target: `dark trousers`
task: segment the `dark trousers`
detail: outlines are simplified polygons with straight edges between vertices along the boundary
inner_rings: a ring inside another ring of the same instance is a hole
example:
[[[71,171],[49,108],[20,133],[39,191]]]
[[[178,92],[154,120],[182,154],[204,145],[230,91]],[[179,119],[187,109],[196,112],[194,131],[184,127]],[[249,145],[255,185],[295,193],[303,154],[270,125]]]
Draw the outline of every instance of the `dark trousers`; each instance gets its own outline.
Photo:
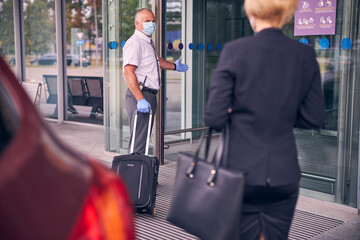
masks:
[[[149,114],[147,113],[138,113],[136,130],[135,137],[134,152],[139,153],[145,153],[146,141],[147,134],[148,130]],[[128,88],[126,95],[126,108],[127,110],[130,129],[131,136],[128,148],[128,152],[130,153],[131,144],[133,135],[134,117],[137,112],[137,100]],[[152,93],[143,91],[143,94],[146,100],[150,103],[152,111],[153,119],[154,120],[154,116],[156,112],[157,106],[156,95]],[[151,128],[152,131],[153,122],[154,121],[152,121]]]
[[[299,189],[298,183],[284,186],[275,187],[245,186],[244,199],[240,221],[240,239],[253,240],[258,240],[262,231],[266,240],[284,240],[288,239],[289,230],[291,225],[298,197]]]

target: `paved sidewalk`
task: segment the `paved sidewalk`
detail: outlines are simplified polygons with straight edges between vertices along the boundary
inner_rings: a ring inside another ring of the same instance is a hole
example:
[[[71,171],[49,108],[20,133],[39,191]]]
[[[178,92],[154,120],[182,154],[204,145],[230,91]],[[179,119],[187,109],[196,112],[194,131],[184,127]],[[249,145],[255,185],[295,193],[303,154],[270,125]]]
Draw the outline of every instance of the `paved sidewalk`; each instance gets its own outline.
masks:
[[[306,234],[302,236],[300,231],[298,239],[335,240],[360,240],[360,216],[357,209],[338,204],[331,203],[307,197],[300,196],[298,201],[297,210],[301,213],[307,213],[314,216],[332,220],[337,222],[342,221],[342,224],[324,232],[318,233],[315,237],[308,238]],[[112,159],[115,154],[106,152],[104,150],[104,130],[103,126],[93,125],[71,124],[73,123],[57,124],[56,122],[46,121],[50,127],[57,135],[61,139],[68,145],[80,152],[98,160],[110,168]],[[162,166],[163,171],[169,168],[175,162],[165,161],[165,166]],[[308,228],[303,228],[304,234]],[[303,225],[306,226],[306,221]]]

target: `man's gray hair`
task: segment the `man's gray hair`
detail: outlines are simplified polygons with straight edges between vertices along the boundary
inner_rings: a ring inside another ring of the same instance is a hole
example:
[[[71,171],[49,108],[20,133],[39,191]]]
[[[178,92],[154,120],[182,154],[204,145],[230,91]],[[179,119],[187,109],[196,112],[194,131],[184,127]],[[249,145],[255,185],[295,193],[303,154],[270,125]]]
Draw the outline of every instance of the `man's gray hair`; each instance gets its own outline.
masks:
[[[135,15],[134,20],[135,22],[139,19],[141,14],[143,11],[147,11],[152,13],[153,12],[149,9],[145,8],[142,8],[138,10],[137,11]]]

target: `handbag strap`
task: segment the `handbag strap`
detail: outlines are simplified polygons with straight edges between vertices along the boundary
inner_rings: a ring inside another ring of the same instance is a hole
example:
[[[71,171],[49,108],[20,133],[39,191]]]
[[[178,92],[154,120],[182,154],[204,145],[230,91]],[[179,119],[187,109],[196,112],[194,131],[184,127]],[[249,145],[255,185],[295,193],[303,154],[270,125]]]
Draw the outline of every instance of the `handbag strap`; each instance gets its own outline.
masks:
[[[193,160],[190,167],[188,168],[186,172],[187,176],[191,178],[194,176],[194,172],[196,168],[197,163],[199,160],[199,156],[202,145],[204,141],[205,135],[204,131],[199,141],[199,143],[194,155]],[[209,128],[208,133],[206,138],[205,153],[205,158],[204,160],[206,161],[208,156],[211,140],[211,134],[213,130],[212,128]]]
[[[204,159],[206,161],[208,157],[210,147],[211,139],[211,135],[213,131],[213,129],[211,128],[208,129],[208,134],[206,140],[205,152]]]
[[[216,178],[218,171],[221,166],[226,168],[227,166],[227,161],[229,137],[229,124],[226,124],[225,128],[222,131],[219,145],[212,160],[213,168],[207,180],[208,186],[209,184],[212,188],[215,184]]]
[[[221,166],[227,168],[228,166],[228,155],[229,137],[229,124],[226,124],[226,125],[221,134],[221,137],[220,142],[218,148],[216,152],[215,164],[216,168],[220,167]]]
[[[214,186],[218,170],[220,166],[227,167],[227,157],[229,138],[229,127],[228,123],[223,130],[221,134],[220,142],[212,160],[210,163],[214,166],[213,167],[207,180],[207,183],[212,187]],[[198,147],[193,158],[193,160],[189,168],[187,169],[186,173],[189,178],[193,178],[196,169],[197,163],[199,160],[199,156],[200,150],[204,141],[204,132],[200,139]],[[205,162],[207,159],[211,141],[211,134],[213,130],[212,128],[209,128],[207,138],[206,136],[205,158]]]

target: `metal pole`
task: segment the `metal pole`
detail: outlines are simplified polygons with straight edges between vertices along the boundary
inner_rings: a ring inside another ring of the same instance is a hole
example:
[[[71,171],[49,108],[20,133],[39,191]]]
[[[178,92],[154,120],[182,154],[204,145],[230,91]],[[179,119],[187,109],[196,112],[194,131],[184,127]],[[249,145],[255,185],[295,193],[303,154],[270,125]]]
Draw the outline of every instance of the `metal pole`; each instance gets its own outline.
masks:
[[[109,71],[107,67],[108,66],[108,62],[106,60],[106,55],[105,51],[102,51],[103,67],[104,78],[103,81],[104,106],[104,114],[103,112],[104,120],[104,143],[105,151],[110,151],[110,124],[109,107],[110,109],[109,102],[109,91],[107,86],[109,81],[108,72]],[[102,46],[105,46],[105,44],[108,40],[108,28],[109,24],[108,19],[108,13],[110,16],[110,9],[109,5],[110,5],[109,1],[103,0],[102,1],[102,19],[103,19],[102,23],[103,35],[102,42]]]
[[[96,50],[96,65],[97,67],[99,63],[98,58],[98,31],[97,16],[96,4],[96,0],[93,0],[94,8],[94,16],[95,32],[96,36],[95,40]]]
[[[68,95],[67,88],[67,84],[66,59],[65,55],[66,51],[66,37],[65,14],[65,0],[60,0],[55,2],[56,20],[56,33],[57,53],[58,79],[57,83],[58,99],[57,97],[58,109],[58,123],[63,123],[64,119],[65,110],[64,105],[67,106],[67,93]]]
[[[163,103],[164,95],[164,71],[161,71],[161,77],[162,85],[160,91],[158,92],[157,99],[158,104],[157,109],[155,116],[156,120],[154,124],[154,154],[159,160],[161,164],[164,164],[164,147],[163,149],[164,143],[164,101]],[[157,31],[155,31],[155,46],[157,50],[159,56],[163,56],[163,35],[164,37],[163,30],[163,24],[165,24],[165,13],[164,9],[165,5],[165,0],[155,0],[155,6],[154,13],[157,20],[156,23],[156,27]]]
[[[359,150],[358,157],[358,175],[357,190],[357,203],[358,215],[360,215],[360,152]],[[360,140],[359,143],[359,148],[357,149],[360,149]],[[360,139],[360,133],[359,135],[359,141]],[[360,130],[360,126],[359,124],[359,128]]]
[[[13,0],[13,5],[14,23],[15,27],[14,31],[15,45],[15,54],[16,72],[17,78],[21,81],[26,81],[25,68],[25,47],[24,32],[24,28],[23,1],[21,0]]]

